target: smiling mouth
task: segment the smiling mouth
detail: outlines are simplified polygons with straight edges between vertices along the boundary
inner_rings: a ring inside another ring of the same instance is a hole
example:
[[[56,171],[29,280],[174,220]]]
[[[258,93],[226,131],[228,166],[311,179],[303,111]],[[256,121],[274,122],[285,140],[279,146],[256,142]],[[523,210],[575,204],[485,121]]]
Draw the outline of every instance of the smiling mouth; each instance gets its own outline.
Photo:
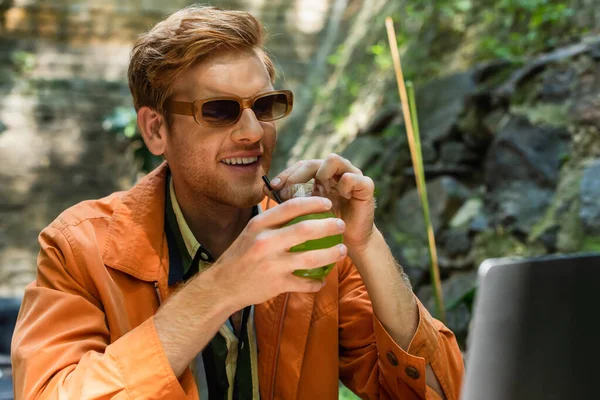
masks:
[[[260,160],[260,156],[253,156],[255,157],[233,158],[225,159],[221,160],[221,163],[232,167],[249,167],[258,165],[258,164]]]

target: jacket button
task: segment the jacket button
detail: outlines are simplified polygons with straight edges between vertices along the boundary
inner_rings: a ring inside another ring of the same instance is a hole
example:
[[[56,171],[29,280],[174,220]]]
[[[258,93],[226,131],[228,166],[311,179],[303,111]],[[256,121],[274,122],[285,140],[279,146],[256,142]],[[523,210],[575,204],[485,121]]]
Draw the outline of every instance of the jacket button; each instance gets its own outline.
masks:
[[[398,365],[398,361],[395,355],[392,351],[388,351],[386,354],[386,356],[388,360],[393,366],[397,366]]]
[[[411,366],[407,366],[405,369],[405,371],[406,375],[412,379],[416,380],[420,378],[420,374],[416,367]]]

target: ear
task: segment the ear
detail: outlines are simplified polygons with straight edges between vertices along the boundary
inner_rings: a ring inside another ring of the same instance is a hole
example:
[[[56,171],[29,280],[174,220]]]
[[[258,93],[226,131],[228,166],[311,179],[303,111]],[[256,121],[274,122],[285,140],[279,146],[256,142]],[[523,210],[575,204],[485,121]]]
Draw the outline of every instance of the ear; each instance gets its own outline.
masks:
[[[168,128],[165,120],[163,116],[154,110],[148,107],[141,107],[137,113],[137,120],[144,142],[151,153],[157,156],[163,155],[167,148],[167,140]]]

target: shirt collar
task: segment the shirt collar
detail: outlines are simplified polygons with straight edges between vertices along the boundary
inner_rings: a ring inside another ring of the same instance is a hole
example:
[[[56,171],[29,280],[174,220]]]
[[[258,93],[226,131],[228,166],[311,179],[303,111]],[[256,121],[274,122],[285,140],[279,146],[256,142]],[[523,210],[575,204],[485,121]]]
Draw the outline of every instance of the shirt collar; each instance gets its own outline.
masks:
[[[178,202],[175,194],[173,180],[169,177],[169,193],[172,209],[174,213],[176,220],[178,226],[185,246],[188,253],[193,260],[197,252],[200,247],[200,244],[197,240],[186,222]]]
[[[209,251],[198,241],[189,227],[182,212],[175,193],[173,181],[170,174],[167,180],[169,188],[167,191],[165,213],[165,229],[167,236],[169,251],[169,286],[184,279],[187,275],[194,263],[198,261],[198,269],[202,270],[215,261]],[[253,207],[252,217],[262,213],[262,207],[260,203]]]

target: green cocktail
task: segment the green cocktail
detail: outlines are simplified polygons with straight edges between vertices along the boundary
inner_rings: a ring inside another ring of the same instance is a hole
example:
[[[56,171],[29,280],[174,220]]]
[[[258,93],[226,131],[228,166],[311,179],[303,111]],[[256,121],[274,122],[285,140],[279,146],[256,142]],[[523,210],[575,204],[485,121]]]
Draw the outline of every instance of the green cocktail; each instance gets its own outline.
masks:
[[[293,252],[298,252],[328,248],[343,243],[343,234],[339,234],[309,241],[296,245],[289,250]],[[331,263],[331,264],[321,267],[310,269],[300,269],[293,271],[293,274],[297,276],[314,279],[324,279],[332,269],[335,263]],[[285,225],[288,226],[305,220],[314,219],[335,218],[336,216],[333,212],[329,211],[330,212],[309,214],[297,217]]]

